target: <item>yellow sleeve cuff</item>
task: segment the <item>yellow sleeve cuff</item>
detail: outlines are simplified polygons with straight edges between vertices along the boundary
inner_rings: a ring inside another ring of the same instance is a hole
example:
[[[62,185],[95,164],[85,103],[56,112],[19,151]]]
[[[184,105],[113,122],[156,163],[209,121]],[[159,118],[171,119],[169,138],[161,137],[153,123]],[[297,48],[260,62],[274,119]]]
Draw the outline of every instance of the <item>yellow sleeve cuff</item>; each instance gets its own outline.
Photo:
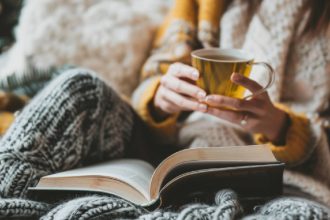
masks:
[[[265,135],[261,134],[255,134],[254,139],[257,144],[268,144],[274,155],[278,160],[292,166],[300,163],[306,159],[310,155],[311,151],[309,144],[311,136],[309,120],[307,118],[304,114],[298,114],[291,111],[287,106],[280,104],[275,104],[275,106],[288,114],[290,120],[290,124],[286,134],[285,145],[281,146],[276,145],[269,141]]]
[[[150,109],[151,103],[159,86],[160,82],[160,76],[156,76],[151,78],[150,78],[141,84],[135,92],[134,92],[132,100],[133,106],[142,119],[146,122],[149,127],[158,134],[162,136],[173,136],[176,130],[176,125],[177,119],[179,114],[172,115],[161,121],[156,120],[152,114]]]
[[[0,112],[0,136],[4,135],[5,133],[13,122],[15,118],[14,114],[10,112]]]

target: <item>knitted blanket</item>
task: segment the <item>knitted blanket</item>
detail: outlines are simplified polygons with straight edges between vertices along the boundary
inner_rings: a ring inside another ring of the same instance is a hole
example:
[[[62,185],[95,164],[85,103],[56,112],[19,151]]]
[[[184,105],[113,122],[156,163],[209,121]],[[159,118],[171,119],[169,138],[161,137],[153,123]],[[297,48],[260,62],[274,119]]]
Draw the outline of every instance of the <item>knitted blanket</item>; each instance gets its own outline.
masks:
[[[141,13],[141,1],[135,4],[136,9],[132,10],[126,6],[135,1],[96,1],[94,6],[91,1],[58,1],[48,0],[42,1],[29,0],[23,14],[24,16],[18,29],[18,43],[11,52],[7,70],[17,72],[16,67],[30,62],[43,69],[55,65],[59,65],[69,61],[78,65],[82,64],[104,74],[103,78],[112,83],[118,91],[125,94],[129,93],[137,82],[138,78],[132,78],[132,73],[139,69],[148,48],[154,25],[151,18]],[[229,190],[224,190],[215,195],[214,204],[189,204],[177,210],[166,209],[149,212],[124,200],[115,197],[93,196],[78,198],[57,205],[53,205],[22,199],[0,199],[0,218],[9,219],[21,219],[26,218],[39,219],[235,219],[239,218],[252,219],[293,219],[301,217],[307,219],[330,219],[330,210],[319,204],[302,199],[294,198],[283,198],[272,201],[265,205],[256,209],[256,212],[248,217],[235,193]],[[134,29],[123,29],[109,36],[109,31],[116,27],[123,26],[120,20]],[[118,20],[112,24],[107,25],[99,20],[112,18]],[[131,12],[138,16],[125,17],[119,15]],[[69,9],[73,9],[70,18],[64,16]],[[50,35],[57,39],[48,44]],[[65,37],[56,33],[69,33]],[[77,22],[82,22],[82,26],[76,27]],[[76,45],[72,43],[80,39]],[[123,51],[131,51],[123,55]],[[49,31],[56,28],[57,32]],[[143,28],[143,35],[139,34]],[[135,38],[138,33],[140,38]],[[100,38],[101,35],[108,38]],[[131,40],[131,44],[125,44]],[[51,51],[55,52],[51,54],[47,52]],[[99,38],[95,39],[96,33]],[[138,20],[140,25],[136,25]]]
[[[33,185],[42,176],[59,171],[72,168],[85,161],[99,161],[121,157],[128,146],[129,134],[134,125],[134,115],[128,104],[119,98],[117,94],[101,80],[87,70],[76,68],[62,73],[34,98],[30,103],[17,117],[11,128],[1,140],[0,155],[0,196],[7,199],[0,199],[0,217],[7,219],[11,217],[20,219],[27,217],[33,219],[124,219],[233,219],[246,215],[235,193],[227,190],[221,191],[215,197],[214,204],[190,204],[178,210],[171,208],[164,210],[158,210],[150,213],[141,207],[132,204],[119,198],[102,196],[91,196],[74,199],[56,206],[29,200],[14,199],[18,197],[24,198],[27,187]],[[306,218],[325,219],[329,218],[329,211],[326,207],[306,200],[295,198],[283,198],[274,201],[262,207],[255,215],[268,216],[293,216],[292,218],[306,214]],[[66,106],[62,103],[71,103]]]
[[[13,219],[37,219],[48,220],[77,219],[81,220],[90,219],[96,220],[107,219],[127,219],[152,220],[175,219],[181,220],[194,219],[243,219],[247,220],[258,219],[330,219],[330,210],[322,205],[303,199],[290,197],[274,200],[261,207],[257,207],[256,212],[250,215],[246,215],[235,193],[230,190],[221,190],[216,194],[214,204],[210,205],[197,203],[184,206],[177,211],[167,210],[157,210],[153,212],[149,212],[141,207],[137,206],[119,198],[102,196],[88,196],[74,199],[54,207],[48,204],[28,200],[14,199],[6,199],[0,200],[0,218]]]

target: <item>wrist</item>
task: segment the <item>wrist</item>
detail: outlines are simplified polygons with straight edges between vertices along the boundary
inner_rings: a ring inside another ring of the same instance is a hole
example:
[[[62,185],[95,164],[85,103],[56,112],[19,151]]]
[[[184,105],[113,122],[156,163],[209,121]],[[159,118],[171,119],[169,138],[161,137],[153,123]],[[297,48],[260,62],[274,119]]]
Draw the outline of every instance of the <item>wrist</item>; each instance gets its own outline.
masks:
[[[155,105],[155,103],[154,99],[149,103],[148,107],[151,115],[154,119],[154,120],[158,122],[166,120],[169,116],[170,118],[170,114],[165,112],[160,108]]]
[[[266,137],[267,137],[269,141],[276,145],[285,145],[286,136],[290,123],[290,119],[289,115],[285,112],[281,110],[276,108],[276,113],[272,115],[276,115],[275,118],[275,120],[270,120],[274,122],[275,122],[275,127],[274,124],[271,126],[270,127],[272,128]]]

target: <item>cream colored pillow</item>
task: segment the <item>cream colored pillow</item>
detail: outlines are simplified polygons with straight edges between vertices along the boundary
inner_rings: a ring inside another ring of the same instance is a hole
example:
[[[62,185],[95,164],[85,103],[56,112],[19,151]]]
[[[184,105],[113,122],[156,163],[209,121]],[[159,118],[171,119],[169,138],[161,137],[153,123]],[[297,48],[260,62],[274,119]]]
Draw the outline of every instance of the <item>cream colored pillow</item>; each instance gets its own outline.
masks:
[[[42,69],[68,63],[92,69],[100,74],[100,76],[116,90],[127,95],[131,93],[138,82],[138,73],[149,52],[155,28],[159,25],[170,4],[170,0],[41,0],[28,0],[24,6],[16,32],[17,42],[9,52],[7,61],[1,70],[2,74],[23,71],[29,64]]]

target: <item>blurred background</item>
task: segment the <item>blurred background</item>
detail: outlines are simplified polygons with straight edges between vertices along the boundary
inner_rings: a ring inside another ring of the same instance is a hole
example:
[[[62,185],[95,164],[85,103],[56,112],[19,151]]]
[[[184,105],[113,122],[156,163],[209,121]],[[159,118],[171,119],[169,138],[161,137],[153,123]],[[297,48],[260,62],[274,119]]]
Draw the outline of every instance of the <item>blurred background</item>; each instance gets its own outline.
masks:
[[[15,116],[24,105],[53,78],[62,73],[66,68],[79,67],[91,69],[120,94],[129,96],[137,85],[139,81],[139,72],[151,49],[153,37],[164,16],[172,3],[172,0],[44,0],[0,0],[0,135],[4,133],[13,120]]]
[[[60,68],[64,65],[72,65],[91,69],[98,73],[102,78],[119,92],[129,95],[138,82],[138,77],[135,73],[140,70],[152,44],[152,38],[158,25],[160,24],[172,1],[168,0],[82,0],[45,0],[41,1],[35,0],[0,0],[0,88],[4,78],[14,74],[17,76],[30,75],[26,72],[39,72],[38,77],[45,72],[53,72],[53,68]]]
[[[18,22],[18,20],[23,3],[23,0],[0,0],[0,53],[4,52],[6,50],[13,44],[14,40],[14,28]]]

